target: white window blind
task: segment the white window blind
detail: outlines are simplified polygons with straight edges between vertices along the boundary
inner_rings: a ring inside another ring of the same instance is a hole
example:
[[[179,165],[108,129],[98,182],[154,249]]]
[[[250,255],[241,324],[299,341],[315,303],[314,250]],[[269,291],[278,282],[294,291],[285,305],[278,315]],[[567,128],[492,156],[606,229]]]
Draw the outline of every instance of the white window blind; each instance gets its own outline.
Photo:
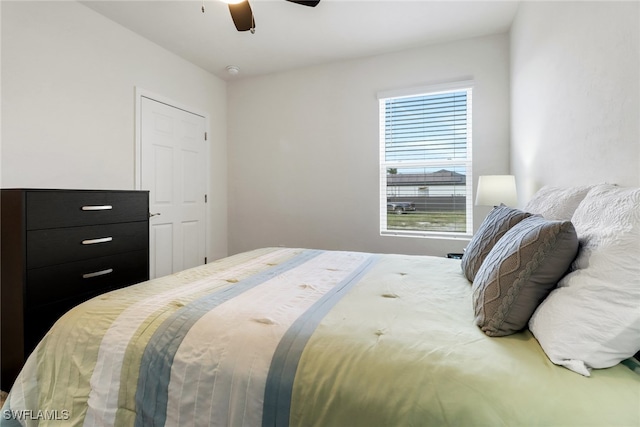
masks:
[[[382,235],[398,235],[460,237],[470,235],[472,230],[472,159],[471,152],[472,130],[472,82],[461,82],[452,85],[424,88],[401,94],[380,94],[380,222]]]

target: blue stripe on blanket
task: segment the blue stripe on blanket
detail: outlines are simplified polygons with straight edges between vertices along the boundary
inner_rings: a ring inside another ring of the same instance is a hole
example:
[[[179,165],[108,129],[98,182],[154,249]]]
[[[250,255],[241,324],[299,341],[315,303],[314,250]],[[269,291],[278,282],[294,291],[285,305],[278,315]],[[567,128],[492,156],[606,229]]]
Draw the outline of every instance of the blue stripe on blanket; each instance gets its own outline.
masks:
[[[308,341],[320,322],[335,305],[375,264],[379,257],[378,255],[372,255],[347,277],[321,298],[291,325],[279,343],[274,354],[267,378],[265,391],[262,427],[284,427],[289,426],[292,393],[294,380],[301,355]]]
[[[2,408],[2,413],[0,417],[0,427],[22,427],[23,424],[18,420],[25,418],[30,415],[37,416],[37,411],[33,411],[33,413],[13,410],[10,405],[10,400],[8,396]]]
[[[205,314],[219,305],[283,273],[296,267],[321,254],[323,251],[311,250],[306,250],[295,257],[267,270],[240,281],[234,285],[196,300],[177,311],[166,320],[154,333],[143,353],[136,393],[136,426],[164,426],[166,419],[166,412],[168,401],[168,390],[173,360],[180,345],[192,326]]]

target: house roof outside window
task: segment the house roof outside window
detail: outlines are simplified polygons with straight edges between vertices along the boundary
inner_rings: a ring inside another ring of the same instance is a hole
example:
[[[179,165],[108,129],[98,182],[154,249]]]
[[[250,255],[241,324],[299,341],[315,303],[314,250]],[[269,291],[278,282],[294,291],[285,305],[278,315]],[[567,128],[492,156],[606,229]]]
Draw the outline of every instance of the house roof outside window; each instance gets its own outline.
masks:
[[[442,169],[438,171],[430,173],[409,173],[387,174],[387,186],[420,186],[459,185],[466,185],[466,175],[465,175],[452,171]]]

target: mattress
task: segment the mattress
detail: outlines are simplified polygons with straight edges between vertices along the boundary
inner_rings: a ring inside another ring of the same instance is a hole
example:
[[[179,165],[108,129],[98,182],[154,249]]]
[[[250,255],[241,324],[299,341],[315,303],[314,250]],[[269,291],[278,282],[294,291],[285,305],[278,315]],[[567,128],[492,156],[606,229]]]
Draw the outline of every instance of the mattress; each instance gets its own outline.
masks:
[[[502,338],[487,337],[474,323],[470,283],[462,276],[459,259],[288,248],[265,248],[237,255],[185,271],[99,296],[71,310],[56,323],[29,357],[4,406],[0,425],[173,426],[529,426],[640,426],[640,368],[630,360],[609,369],[596,370],[587,378],[551,363],[528,330]]]

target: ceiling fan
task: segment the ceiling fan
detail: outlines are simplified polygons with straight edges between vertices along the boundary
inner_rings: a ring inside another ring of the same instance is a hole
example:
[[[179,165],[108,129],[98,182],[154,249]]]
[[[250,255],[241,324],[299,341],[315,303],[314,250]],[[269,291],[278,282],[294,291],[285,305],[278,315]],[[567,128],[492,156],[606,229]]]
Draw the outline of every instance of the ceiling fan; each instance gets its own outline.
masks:
[[[238,31],[251,31],[251,33],[255,33],[255,20],[248,0],[222,0],[228,4],[229,10],[234,23]],[[311,1],[299,0],[285,0],[290,2],[311,7],[316,7],[320,0]]]

